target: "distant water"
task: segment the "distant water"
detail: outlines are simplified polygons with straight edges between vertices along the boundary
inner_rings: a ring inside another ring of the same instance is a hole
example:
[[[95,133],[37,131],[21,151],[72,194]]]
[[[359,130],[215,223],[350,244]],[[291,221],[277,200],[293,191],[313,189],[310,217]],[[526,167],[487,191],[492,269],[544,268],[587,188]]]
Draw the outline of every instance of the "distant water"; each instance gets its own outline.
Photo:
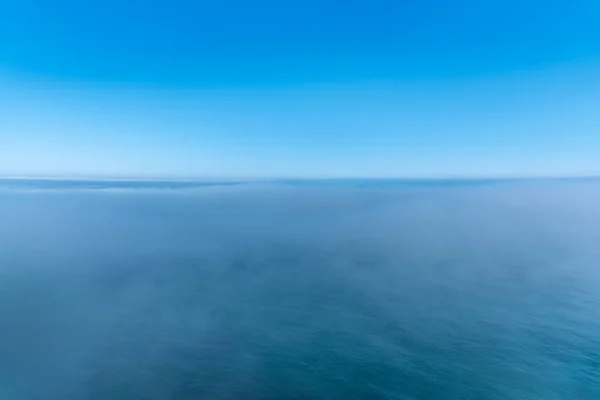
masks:
[[[177,400],[218,399],[295,400],[306,399],[511,400],[600,399],[600,181],[429,181],[149,182],[0,180],[0,399],[5,400]]]

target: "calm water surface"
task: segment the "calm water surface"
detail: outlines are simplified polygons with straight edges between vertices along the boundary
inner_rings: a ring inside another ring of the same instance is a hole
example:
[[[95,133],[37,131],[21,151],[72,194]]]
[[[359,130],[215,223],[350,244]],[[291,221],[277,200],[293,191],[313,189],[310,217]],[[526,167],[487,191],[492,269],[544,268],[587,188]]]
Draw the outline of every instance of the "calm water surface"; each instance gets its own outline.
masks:
[[[1,400],[124,399],[274,399],[538,400],[600,398],[600,182],[431,182],[359,182],[206,184],[67,182],[0,182],[0,396]]]

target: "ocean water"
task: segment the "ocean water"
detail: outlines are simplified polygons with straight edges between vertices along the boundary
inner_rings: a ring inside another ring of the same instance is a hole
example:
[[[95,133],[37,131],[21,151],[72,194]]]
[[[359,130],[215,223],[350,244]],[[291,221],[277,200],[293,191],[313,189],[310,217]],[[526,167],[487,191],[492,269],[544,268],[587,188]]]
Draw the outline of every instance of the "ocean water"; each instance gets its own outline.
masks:
[[[0,180],[0,400],[109,400],[200,399],[291,400],[309,399],[508,400],[600,399],[600,181],[464,181],[182,182],[25,181]]]

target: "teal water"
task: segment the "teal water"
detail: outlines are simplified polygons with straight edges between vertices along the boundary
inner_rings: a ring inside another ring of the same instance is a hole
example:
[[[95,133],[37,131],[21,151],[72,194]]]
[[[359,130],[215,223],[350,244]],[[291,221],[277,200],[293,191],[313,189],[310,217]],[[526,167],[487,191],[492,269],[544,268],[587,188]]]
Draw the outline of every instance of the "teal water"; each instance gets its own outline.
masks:
[[[0,181],[0,396],[1,400],[74,399],[388,399],[429,400],[600,399],[600,182],[592,181],[419,182],[385,181],[214,183],[146,183]]]

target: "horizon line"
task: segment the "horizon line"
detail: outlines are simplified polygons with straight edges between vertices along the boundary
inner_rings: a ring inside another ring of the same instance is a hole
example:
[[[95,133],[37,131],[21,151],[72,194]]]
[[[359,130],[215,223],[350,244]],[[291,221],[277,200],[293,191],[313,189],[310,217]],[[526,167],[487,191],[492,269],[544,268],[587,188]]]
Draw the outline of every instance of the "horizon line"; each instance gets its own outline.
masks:
[[[92,181],[115,182],[150,182],[154,181],[171,182],[250,182],[281,181],[352,181],[356,180],[365,181],[452,181],[461,180],[465,181],[490,180],[585,180],[600,179],[600,173],[596,174],[537,175],[500,175],[466,175],[426,176],[413,175],[399,176],[372,176],[368,177],[354,176],[339,176],[317,177],[295,176],[245,176],[187,176],[168,176],[114,175],[68,175],[18,174],[4,175],[0,173],[0,180],[27,180],[58,181]]]

